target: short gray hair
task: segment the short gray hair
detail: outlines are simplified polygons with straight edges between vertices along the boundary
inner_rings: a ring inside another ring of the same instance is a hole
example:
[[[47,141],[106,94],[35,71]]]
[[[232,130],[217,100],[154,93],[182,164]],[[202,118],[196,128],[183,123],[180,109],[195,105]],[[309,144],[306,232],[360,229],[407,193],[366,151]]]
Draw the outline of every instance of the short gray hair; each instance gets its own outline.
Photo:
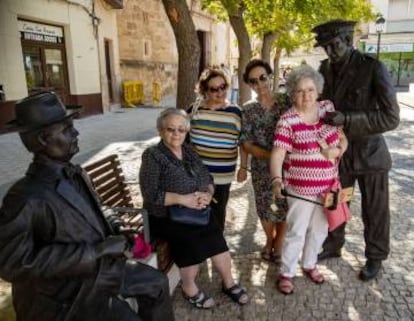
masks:
[[[289,96],[292,97],[297,86],[300,81],[307,78],[312,80],[315,84],[318,94],[322,93],[324,82],[324,78],[320,73],[310,66],[306,64],[303,64],[298,67],[293,69],[289,75],[286,84],[286,91]]]
[[[186,130],[190,130],[190,120],[188,115],[184,110],[171,107],[166,109],[160,113],[157,119],[157,127],[158,131],[160,131],[165,128],[164,127],[165,120],[171,116],[175,115],[183,117],[185,121],[185,126]]]

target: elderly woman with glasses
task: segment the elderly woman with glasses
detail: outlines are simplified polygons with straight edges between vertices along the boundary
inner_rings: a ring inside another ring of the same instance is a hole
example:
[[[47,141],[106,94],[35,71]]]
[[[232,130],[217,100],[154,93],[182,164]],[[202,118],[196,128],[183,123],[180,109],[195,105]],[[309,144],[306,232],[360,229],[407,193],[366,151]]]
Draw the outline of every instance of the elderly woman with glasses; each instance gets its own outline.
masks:
[[[241,127],[241,109],[236,105],[230,104],[226,99],[226,93],[229,86],[229,80],[223,71],[218,69],[207,69],[201,75],[196,89],[201,98],[187,111],[191,116],[190,140],[195,150],[209,170],[214,179],[215,189],[214,197],[215,202],[212,203],[212,213],[214,217],[218,222],[222,230],[224,230],[225,222],[226,208],[229,196],[231,183],[234,179],[238,154],[238,143]]]
[[[222,280],[222,291],[238,304],[243,305],[249,300],[246,291],[236,283],[231,273],[231,258],[222,232],[215,219],[210,219],[207,225],[194,225],[179,223],[170,219],[168,210],[169,206],[177,205],[186,208],[203,210],[210,205],[214,191],[213,179],[208,171],[190,145],[185,144],[185,138],[191,126],[186,112],[172,107],[162,112],[157,120],[157,126],[161,139],[159,143],[146,149],[143,154],[139,177],[144,206],[149,212],[151,235],[165,240],[170,244],[172,258],[179,268],[182,281],[182,289],[184,298],[196,308],[207,309],[214,306],[214,300],[199,289],[196,283],[196,277],[201,263],[210,257]]]
[[[276,263],[280,263],[280,257],[285,231],[285,222],[286,212],[283,199],[277,202],[280,207],[276,210],[272,209],[272,205],[274,201],[270,178],[269,162],[273,144],[273,137],[275,128],[281,114],[288,109],[287,98],[286,94],[276,94],[272,92],[270,78],[272,73],[272,69],[268,63],[258,59],[254,59],[247,64],[243,75],[243,79],[257,94],[257,98],[248,102],[243,106],[242,119],[242,133],[240,141],[245,153],[241,154],[241,163],[237,175],[238,181],[244,181],[247,177],[247,155],[252,154],[251,165],[251,175],[255,196],[256,210],[266,237],[266,243],[261,252],[261,256],[264,260]]]
[[[339,159],[347,148],[347,140],[341,129],[324,123],[322,119],[335,109],[331,101],[318,101],[318,96],[323,89],[323,76],[308,65],[302,65],[290,73],[286,85],[288,94],[292,100],[292,108],[282,115],[277,125],[274,138],[274,145],[271,157],[271,180],[276,197],[282,197],[282,189],[286,189],[289,208],[287,215],[287,231],[282,251],[282,262],[278,285],[279,291],[285,294],[291,294],[294,289],[293,281],[301,253],[304,274],[317,284],[324,283],[324,277],[318,270],[316,266],[318,253],[328,233],[328,222],[322,207],[312,202],[320,202],[320,195],[328,189],[338,177],[338,165]],[[282,167],[285,162],[289,165],[284,171],[285,176],[282,175]]]

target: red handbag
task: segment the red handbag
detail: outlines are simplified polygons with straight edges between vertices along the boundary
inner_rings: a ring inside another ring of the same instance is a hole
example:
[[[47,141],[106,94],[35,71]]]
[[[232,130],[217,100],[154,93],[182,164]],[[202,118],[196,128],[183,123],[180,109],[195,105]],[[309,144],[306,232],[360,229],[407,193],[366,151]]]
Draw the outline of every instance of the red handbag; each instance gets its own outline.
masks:
[[[351,219],[351,214],[347,202],[352,198],[353,192],[353,187],[342,189],[338,178],[334,182],[328,191],[321,194],[324,201],[323,209],[327,217],[329,231],[334,231],[337,227]]]

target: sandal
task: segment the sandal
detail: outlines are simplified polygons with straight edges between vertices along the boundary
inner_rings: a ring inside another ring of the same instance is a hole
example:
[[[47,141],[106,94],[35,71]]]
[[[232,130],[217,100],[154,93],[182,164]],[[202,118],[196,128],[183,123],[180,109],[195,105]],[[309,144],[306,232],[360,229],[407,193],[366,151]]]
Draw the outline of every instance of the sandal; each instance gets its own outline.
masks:
[[[203,291],[199,291],[196,295],[190,297],[183,292],[182,292],[184,299],[185,299],[191,304],[195,307],[199,309],[209,309],[213,307],[214,307],[215,303],[213,299],[205,294]]]
[[[279,254],[274,253],[272,257],[272,262],[276,264],[276,265],[280,265],[281,263],[281,255]]]
[[[324,276],[320,273],[316,267],[312,269],[303,269],[304,273],[310,280],[316,284],[321,284],[325,281]]]
[[[265,247],[261,250],[260,254],[262,259],[266,261],[272,262],[273,260],[273,254],[272,249],[267,249],[269,248]]]
[[[243,305],[247,303],[249,300],[249,298],[245,289],[239,285],[235,284],[229,288],[222,287],[222,292],[232,299],[234,302],[240,304],[238,305]]]
[[[291,277],[280,275],[279,278],[278,282],[277,287],[279,291],[280,292],[286,295],[292,294],[294,290],[294,286]]]

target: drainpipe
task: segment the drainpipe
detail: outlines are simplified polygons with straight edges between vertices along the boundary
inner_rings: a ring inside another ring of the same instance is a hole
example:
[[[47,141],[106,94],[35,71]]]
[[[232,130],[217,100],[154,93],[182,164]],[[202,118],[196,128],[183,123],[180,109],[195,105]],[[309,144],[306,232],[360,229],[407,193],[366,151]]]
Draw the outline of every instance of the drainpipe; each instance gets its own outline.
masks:
[[[92,11],[91,15],[93,28],[94,32],[94,36],[96,40],[97,50],[98,63],[99,71],[99,80],[101,96],[102,111],[103,113],[106,111],[105,108],[103,90],[104,87],[102,81],[102,72],[101,55],[101,51],[99,35],[99,25],[101,21],[101,19],[100,18],[96,16],[95,4],[95,0],[92,0]]]

